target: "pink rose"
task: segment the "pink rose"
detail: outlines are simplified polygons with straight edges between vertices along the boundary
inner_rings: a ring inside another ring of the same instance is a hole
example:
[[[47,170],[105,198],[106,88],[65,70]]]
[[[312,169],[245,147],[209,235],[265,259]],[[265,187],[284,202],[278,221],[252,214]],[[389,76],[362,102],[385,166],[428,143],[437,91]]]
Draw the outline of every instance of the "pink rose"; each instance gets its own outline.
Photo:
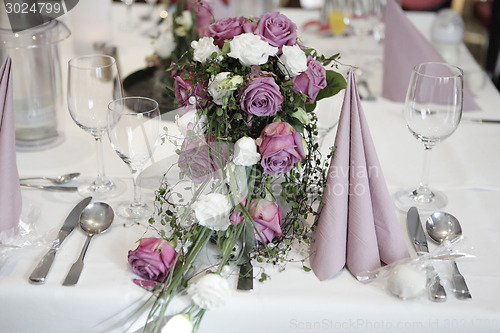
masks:
[[[210,25],[213,20],[213,14],[211,6],[207,2],[203,0],[188,0],[186,6],[187,10],[193,10],[195,14],[197,25],[198,35],[203,36],[207,27]]]
[[[249,84],[243,89],[240,99],[241,109],[249,114],[257,116],[271,116],[275,114],[279,111],[284,100],[279,87],[272,76],[256,75],[252,77],[252,78]]]
[[[226,145],[221,142],[217,142],[212,139],[206,139],[192,136],[194,137],[186,137],[180,152],[178,163],[180,170],[196,183],[201,183],[210,178],[219,178],[223,175],[221,169],[226,165],[228,151]]]
[[[239,35],[243,33],[247,33],[252,32],[253,28],[253,23],[244,17],[237,18],[233,17],[228,18],[224,18],[217,21],[210,25],[205,32],[205,36],[214,38],[214,44],[222,48],[224,44],[225,40],[231,40],[235,36]]]
[[[162,282],[168,274],[170,272],[174,269],[173,265],[178,253],[175,250],[166,240],[157,238],[142,238],[136,250],[128,252],[128,260],[134,273],[145,279],[158,282]]]
[[[297,41],[297,32],[296,34],[297,26],[287,17],[277,12],[264,14],[260,19],[254,32],[271,45],[275,47],[279,47],[281,52],[281,47],[284,45],[294,45]]]
[[[265,199],[252,199],[248,207],[247,208],[255,223],[257,228],[263,237],[265,242],[268,243],[272,241],[277,235],[283,235],[280,226],[282,218],[282,212],[279,206],[273,202]],[[244,219],[241,209],[236,206],[230,219],[232,225],[241,223]],[[258,233],[254,230],[254,238],[257,243],[262,241]],[[242,198],[242,204],[246,206],[246,199]]]
[[[264,242],[269,243],[278,235],[283,235],[280,226],[282,218],[282,212],[280,207],[274,202],[264,199],[252,199],[248,207],[248,210],[263,238]],[[259,235],[255,232],[254,238],[257,243],[262,241]]]
[[[297,76],[293,77],[293,87],[297,90],[303,93],[308,97],[308,101],[306,103],[310,104],[314,102],[320,90],[326,87],[327,83],[326,78],[326,71],[320,62],[314,59],[308,55],[307,70]]]
[[[301,135],[292,126],[285,122],[274,122],[265,127],[256,142],[259,147],[259,152],[262,156],[261,160],[261,164],[267,174],[272,175],[289,172],[295,163],[305,159],[305,154]]]
[[[233,225],[241,223],[244,219],[241,209],[239,205],[236,205],[230,218],[230,223]],[[244,206],[246,205],[247,200],[244,198],[242,198],[241,201]]]
[[[193,74],[188,72],[184,72],[174,77],[174,89],[175,99],[177,102],[179,107],[184,108],[191,106],[195,106],[199,108],[205,106],[208,99],[207,82],[200,81],[194,86],[192,82],[193,78]],[[195,104],[191,103],[190,98],[195,97]],[[179,112],[181,115],[186,112]]]

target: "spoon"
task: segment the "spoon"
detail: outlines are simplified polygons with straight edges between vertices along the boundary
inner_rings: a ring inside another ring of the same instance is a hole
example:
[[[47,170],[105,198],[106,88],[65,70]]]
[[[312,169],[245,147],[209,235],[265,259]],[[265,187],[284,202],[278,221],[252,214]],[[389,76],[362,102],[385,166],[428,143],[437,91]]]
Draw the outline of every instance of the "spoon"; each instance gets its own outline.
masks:
[[[445,212],[435,212],[428,217],[426,224],[426,229],[431,239],[438,243],[442,243],[445,239],[451,240],[461,235],[462,233],[462,228],[457,218],[450,214]],[[453,268],[452,277],[453,289],[455,296],[459,299],[470,299],[471,295],[464,278],[460,272],[456,263],[453,259],[452,262],[452,270]]]
[[[75,285],[78,281],[83,268],[83,260],[91,239],[95,235],[106,231],[112,223],[114,216],[113,209],[108,204],[101,202],[97,202],[89,205],[83,210],[80,216],[80,226],[88,235],[79,257],[75,263],[73,264],[62,285],[66,286]]]
[[[55,184],[63,184],[67,183],[80,176],[80,173],[71,173],[69,174],[61,175],[55,178],[45,177],[33,177],[21,178],[20,181],[23,182],[27,180],[40,179],[47,180]]]

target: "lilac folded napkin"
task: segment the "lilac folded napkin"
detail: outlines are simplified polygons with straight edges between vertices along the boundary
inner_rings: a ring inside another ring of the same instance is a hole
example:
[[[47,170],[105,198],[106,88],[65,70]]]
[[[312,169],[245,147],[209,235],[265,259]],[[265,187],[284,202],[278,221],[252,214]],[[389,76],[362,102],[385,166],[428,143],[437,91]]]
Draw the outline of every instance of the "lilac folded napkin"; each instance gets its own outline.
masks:
[[[0,233],[9,236],[13,236],[17,232],[17,228],[21,211],[21,193],[16,160],[15,141],[15,136],[13,99],[11,61],[10,57],[7,57],[0,68]]]
[[[313,271],[320,280],[330,279],[346,265],[349,271],[355,276],[365,271],[379,268],[382,262],[387,264],[409,256],[404,236],[385,182],[375,149],[360,102],[352,69],[349,74],[335,143],[336,149],[329,168],[327,183],[323,197],[323,205],[313,237],[311,249],[311,262]]]
[[[405,13],[397,3],[393,0],[388,0],[385,12],[385,33],[384,46],[383,81],[382,96],[393,101],[400,102],[405,102],[408,85],[413,67],[421,63],[428,62],[446,62],[432,45],[418,30],[407,17]],[[479,110],[480,108],[474,100],[473,94],[467,86],[464,86],[463,110]]]

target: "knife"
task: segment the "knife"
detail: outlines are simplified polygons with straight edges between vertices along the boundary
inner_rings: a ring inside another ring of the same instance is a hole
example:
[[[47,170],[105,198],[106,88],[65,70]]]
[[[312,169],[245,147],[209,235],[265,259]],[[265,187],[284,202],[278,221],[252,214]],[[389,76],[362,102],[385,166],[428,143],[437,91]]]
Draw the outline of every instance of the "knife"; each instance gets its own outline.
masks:
[[[30,282],[36,284],[43,284],[50,268],[54,260],[57,251],[65,239],[73,230],[78,224],[80,215],[84,208],[89,204],[93,197],[87,197],[80,202],[75,206],[67,217],[63,225],[59,231],[58,235],[49,251],[44,255],[36,267],[33,271],[29,278]]]
[[[410,239],[418,256],[429,252],[426,238],[420,219],[418,211],[416,207],[412,207],[408,210],[407,217],[407,228]],[[446,301],[446,293],[444,288],[442,285],[438,275],[436,277],[432,284],[429,287],[431,300],[437,302],[442,302]]]
[[[33,188],[41,189],[51,191],[74,192],[75,192],[79,189],[77,187],[59,186],[36,185],[34,184],[20,183],[20,186],[23,186]]]
[[[253,288],[253,267],[251,263],[250,262],[246,262],[240,266],[239,279],[238,277],[237,289],[240,290],[252,290]]]

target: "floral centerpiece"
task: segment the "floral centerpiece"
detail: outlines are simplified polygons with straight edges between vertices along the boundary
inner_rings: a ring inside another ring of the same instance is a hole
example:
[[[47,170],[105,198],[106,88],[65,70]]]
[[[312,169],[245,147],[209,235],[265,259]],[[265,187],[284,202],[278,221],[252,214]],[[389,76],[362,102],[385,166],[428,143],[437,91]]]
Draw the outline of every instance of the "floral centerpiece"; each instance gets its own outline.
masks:
[[[188,57],[185,56],[191,49],[190,43],[202,36],[207,28],[214,20],[213,9],[210,3],[205,0],[173,0],[169,2],[168,15],[163,20],[158,31],[158,34],[153,36],[152,43],[153,43],[154,53],[146,58],[148,69],[154,69],[153,83],[153,87],[149,93],[163,105],[162,112],[169,111],[174,109],[170,92],[173,92],[174,86],[173,78],[170,72],[164,71],[174,62],[187,61]]]
[[[261,18],[225,18],[210,24],[201,38],[192,42],[191,47],[170,69],[175,82],[174,95],[180,111],[176,120],[183,137],[166,136],[177,145],[178,163],[169,171],[177,170],[177,176],[172,179],[167,171],[156,195],[156,214],[149,222],[158,232],[158,237],[141,239],[137,249],[129,252],[129,261],[133,271],[144,279],[135,282],[153,291],[153,302],[144,331],[158,332],[162,330],[179,332],[181,327],[196,331],[206,310],[223,304],[230,294],[228,279],[234,267],[253,264],[285,265],[292,246],[296,243],[308,244],[312,227],[308,219],[316,214],[313,207],[320,202],[326,179],[327,163],[318,150],[315,108],[317,100],[334,95],[346,86],[344,78],[328,66],[333,66],[338,55],[327,58],[299,43],[296,25],[285,16],[277,12],[264,14]],[[187,294],[190,302],[182,313],[167,319],[169,305],[176,296]],[[214,261],[207,265],[197,264],[198,255],[209,247],[214,248]],[[258,280],[264,281],[267,277],[263,270]]]

